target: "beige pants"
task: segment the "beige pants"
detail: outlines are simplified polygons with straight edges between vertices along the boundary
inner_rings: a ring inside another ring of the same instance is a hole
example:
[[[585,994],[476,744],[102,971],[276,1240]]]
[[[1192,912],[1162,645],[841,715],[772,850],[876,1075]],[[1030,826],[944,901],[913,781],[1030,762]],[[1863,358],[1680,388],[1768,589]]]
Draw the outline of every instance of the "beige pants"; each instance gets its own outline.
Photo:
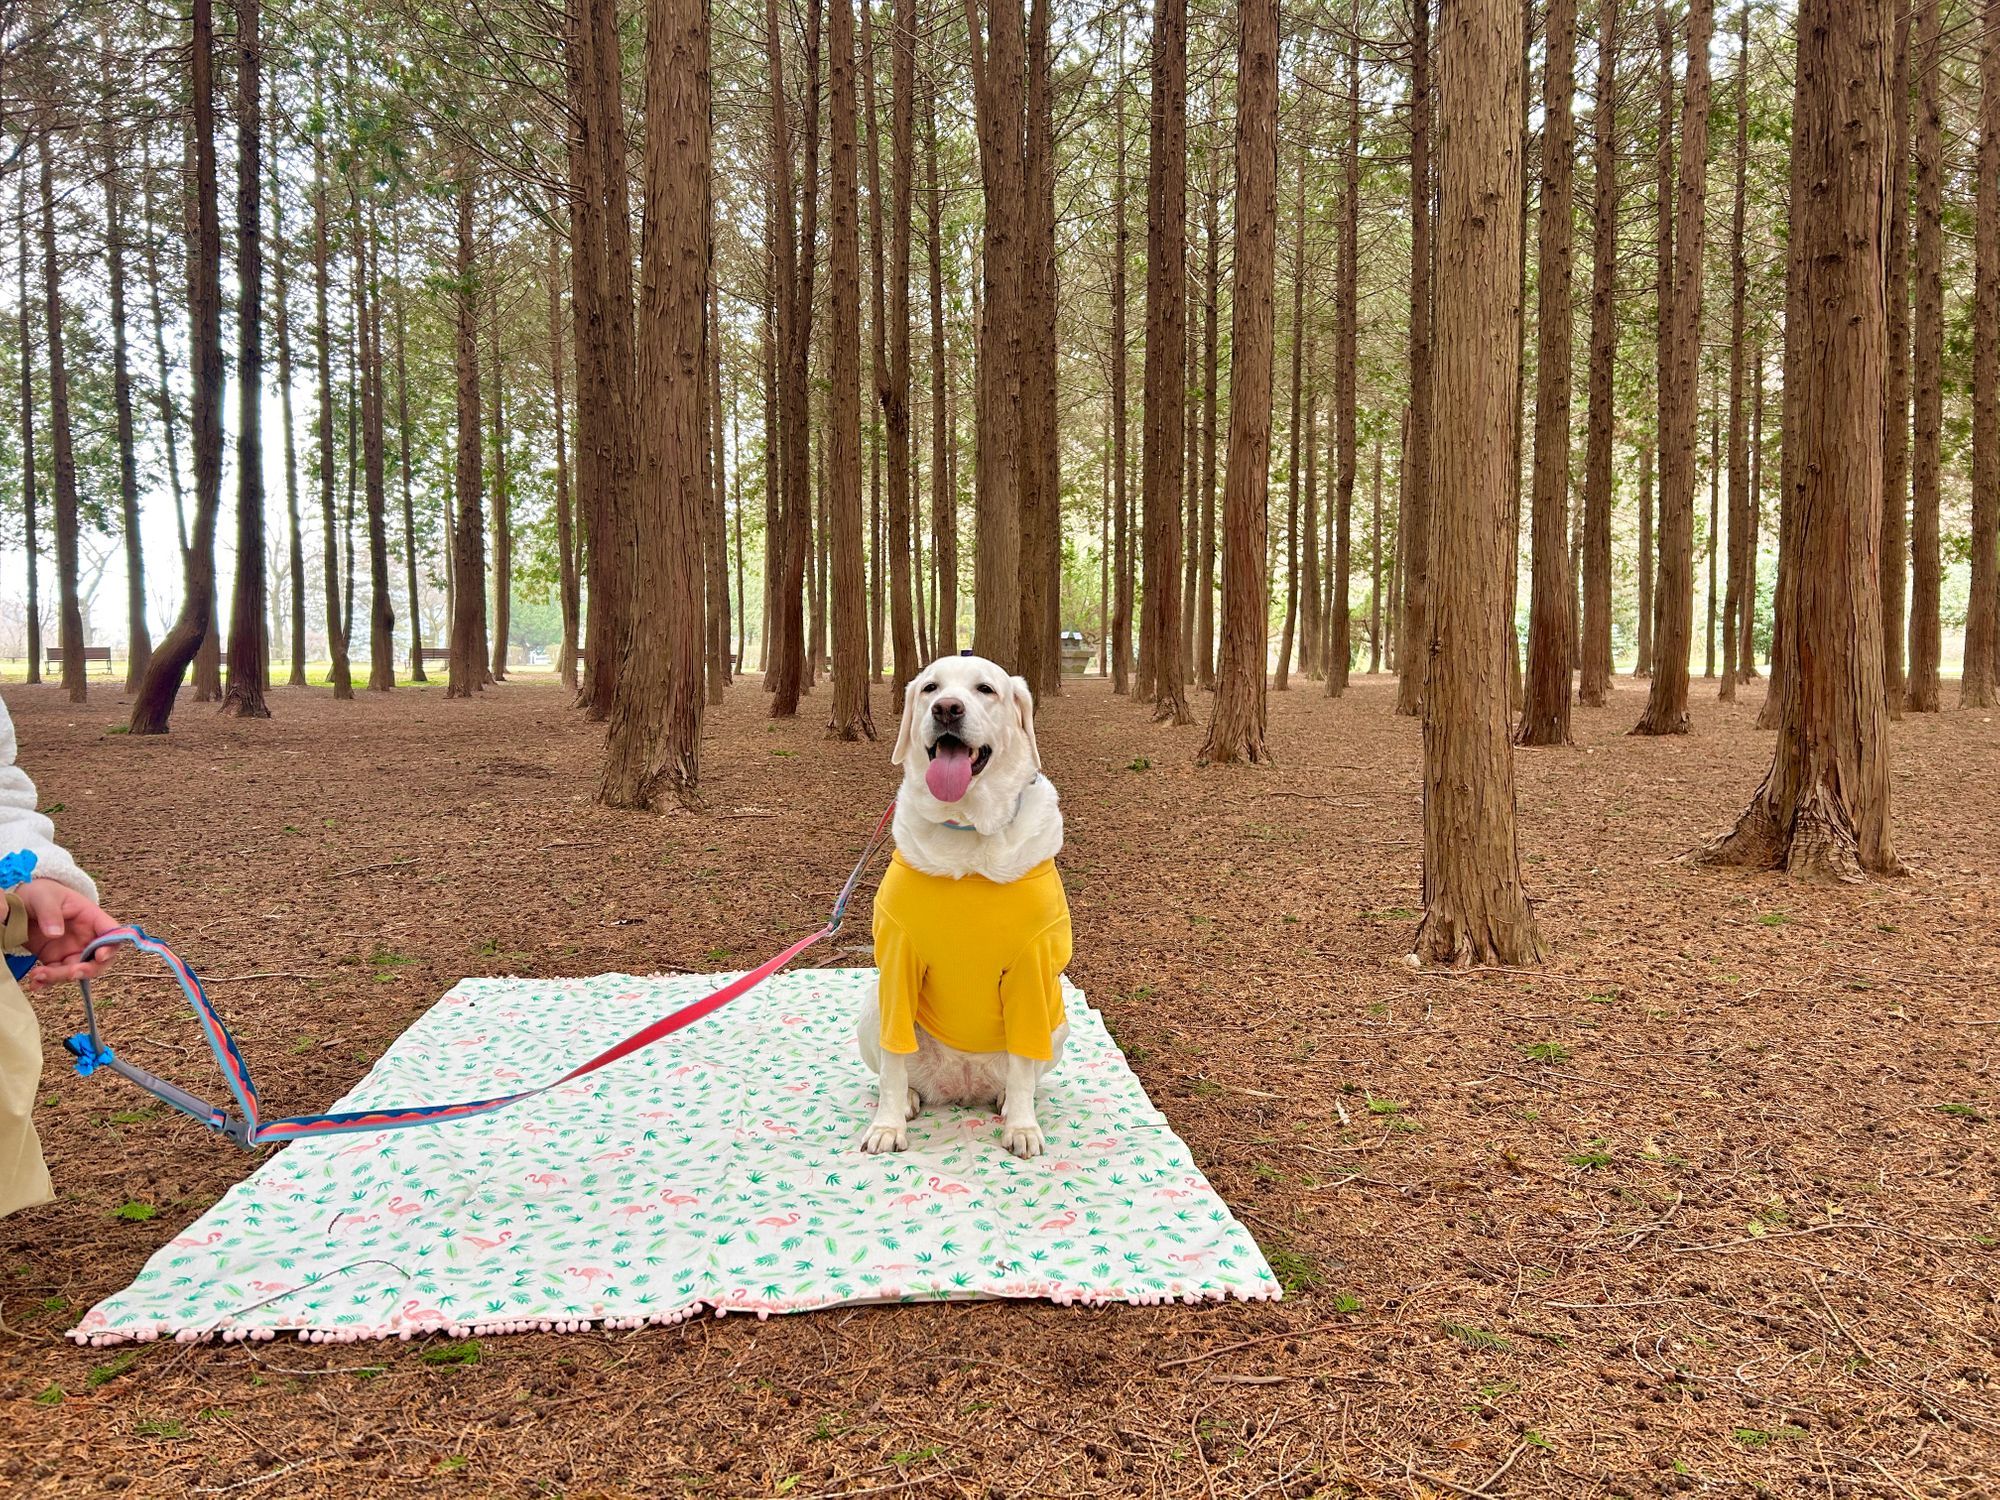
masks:
[[[19,1209],[51,1201],[54,1193],[32,1116],[41,1081],[42,1057],[40,1024],[21,989],[4,968],[0,968],[0,1218]],[[19,952],[26,938],[26,914],[17,897],[7,901],[4,949]]]

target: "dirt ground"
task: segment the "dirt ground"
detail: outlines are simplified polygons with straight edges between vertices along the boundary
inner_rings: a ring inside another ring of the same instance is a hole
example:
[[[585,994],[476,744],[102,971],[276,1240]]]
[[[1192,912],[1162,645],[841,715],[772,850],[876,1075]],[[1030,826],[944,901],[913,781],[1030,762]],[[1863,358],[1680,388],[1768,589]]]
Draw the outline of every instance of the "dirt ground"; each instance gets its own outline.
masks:
[[[75,996],[46,1004],[43,1130],[62,1199],[0,1223],[0,1491],[68,1493],[1063,1496],[1664,1495],[1965,1496],[2000,1493],[1998,1124],[2000,731],[1989,714],[1953,713],[1894,725],[1896,834],[1910,877],[1839,890],[1692,868],[1676,858],[1725,825],[1759,780],[1771,739],[1698,679],[1692,738],[1631,740],[1640,685],[1577,717],[1576,748],[1519,754],[1522,858],[1554,956],[1546,971],[1416,974],[1402,964],[1419,908],[1418,726],[1392,715],[1389,683],[1365,679],[1337,703],[1313,688],[1271,695],[1273,769],[1195,769],[1200,728],[1163,729],[1093,680],[1042,708],[1044,763],[1064,793],[1078,981],[1290,1290],[1282,1304],[1088,1310],[1033,1304],[927,1305],[480,1342],[475,1360],[440,1363],[436,1343],[76,1349],[59,1335],[253,1166],[252,1160],[110,1079],[78,1080],[58,1061]],[[113,687],[77,710],[51,689],[8,689],[27,765],[116,912],[166,937],[211,977],[274,1112],[323,1108],[461,975],[729,968],[816,926],[892,783],[882,694],[879,745],[823,743],[824,688],[797,722],[771,723],[753,681],[710,718],[705,814],[643,818],[592,805],[600,738],[552,684],[512,684],[457,704],[435,688],[351,703],[280,689],[270,723],[241,724],[185,702],[167,739],[125,739]],[[116,1042],[205,1092],[219,1087],[177,996],[130,965],[103,992],[159,1000],[151,1016],[121,1003]]]

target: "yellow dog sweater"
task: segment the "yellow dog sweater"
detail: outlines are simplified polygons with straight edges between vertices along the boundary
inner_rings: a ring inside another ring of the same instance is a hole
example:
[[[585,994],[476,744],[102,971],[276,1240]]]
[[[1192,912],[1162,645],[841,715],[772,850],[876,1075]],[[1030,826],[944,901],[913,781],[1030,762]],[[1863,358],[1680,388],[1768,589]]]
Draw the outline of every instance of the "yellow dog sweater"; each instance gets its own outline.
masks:
[[[1034,1060],[1050,1060],[1053,1034],[1065,1019],[1059,978],[1072,955],[1072,928],[1064,890],[1052,859],[1042,862],[1017,881],[1001,885],[978,875],[940,877],[917,871],[897,852],[881,884],[873,908],[874,943],[880,978],[880,1044],[887,1053],[908,1054],[917,1051],[916,1025],[943,1044],[970,1053],[1007,1053]]]

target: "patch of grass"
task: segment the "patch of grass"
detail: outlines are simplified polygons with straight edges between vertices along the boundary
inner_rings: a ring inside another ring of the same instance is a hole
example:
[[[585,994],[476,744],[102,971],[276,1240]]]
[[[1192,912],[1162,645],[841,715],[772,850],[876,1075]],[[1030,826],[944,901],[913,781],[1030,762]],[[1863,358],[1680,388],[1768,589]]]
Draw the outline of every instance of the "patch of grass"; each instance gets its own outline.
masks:
[[[61,1386],[52,1383],[39,1392],[33,1399],[36,1404],[50,1406],[59,1404],[66,1398],[66,1393]]]
[[[1733,1430],[1734,1439],[1743,1446],[1754,1449],[1766,1447],[1775,1441],[1801,1439],[1808,1435],[1804,1430],[1794,1426],[1786,1425],[1771,1430],[1738,1427]]]
[[[1358,1297],[1348,1292],[1336,1293],[1333,1299],[1333,1310],[1338,1313],[1351,1314],[1360,1312],[1363,1305]]]
[[[1956,1118],[1964,1119],[1976,1123],[1986,1123],[1987,1117],[1972,1104],[1963,1102],[1944,1102],[1935,1106],[1937,1112]]]
[[[1277,1247],[1267,1250],[1266,1257],[1274,1275],[1288,1295],[1315,1289],[1322,1283],[1322,1273],[1312,1258],[1301,1252],[1286,1247]]]
[[[42,1300],[38,1305],[38,1311],[47,1314],[56,1314],[68,1311],[70,1304],[67,1298],[60,1296],[51,1296]]]
[[[814,1441],[830,1441],[845,1434],[850,1429],[833,1417],[823,1415],[816,1422],[811,1435]]]
[[[1518,1393],[1519,1387],[1517,1382],[1503,1380],[1484,1383],[1477,1388],[1477,1393],[1481,1401],[1489,1405],[1493,1404],[1500,1398]]]
[[[707,950],[707,961],[713,963],[719,963],[727,961],[732,955],[731,949],[717,947]]]
[[[1369,1113],[1379,1116],[1390,1116],[1402,1114],[1408,1108],[1407,1101],[1369,1098],[1365,1103]]]
[[[312,1036],[303,1036],[292,1045],[289,1050],[292,1055],[300,1055],[309,1051],[317,1045],[317,1039]]]
[[[94,1390],[125,1373],[137,1363],[138,1352],[129,1350],[120,1354],[105,1364],[92,1367],[86,1378],[86,1389]]]
[[[939,1445],[933,1444],[920,1449],[910,1450],[889,1455],[888,1462],[898,1465],[905,1465],[934,1459],[940,1456],[942,1450]]]
[[[1274,1167],[1266,1163],[1259,1163],[1252,1167],[1252,1174],[1261,1181],[1268,1182],[1282,1181],[1282,1173]]]
[[[370,965],[379,971],[407,965],[417,961],[413,958],[396,952],[379,944],[371,951],[368,961]]]
[[[113,1212],[112,1216],[119,1221],[141,1223],[149,1221],[156,1217],[158,1210],[154,1205],[136,1200],[128,1200]]]
[[[110,1124],[117,1125],[127,1125],[140,1123],[152,1119],[155,1113],[150,1107],[137,1109],[116,1111],[107,1117]]]
[[[1222,1093],[1222,1086],[1210,1079],[1198,1078],[1191,1082],[1191,1090],[1197,1097],[1209,1097]]]
[[[464,1455],[455,1454],[442,1457],[435,1466],[434,1472],[439,1474],[452,1473],[466,1468],[470,1462],[469,1458]]]
[[[1527,1060],[1549,1065],[1558,1064],[1568,1061],[1571,1055],[1567,1048],[1558,1043],[1550,1042],[1540,1042],[1524,1046],[1520,1049]]]
[[[1595,1170],[1612,1165],[1615,1158],[1607,1148],[1608,1144],[1602,1137],[1595,1137],[1589,1143],[1589,1149],[1569,1155],[1566,1159],[1570,1164],[1583,1170]]]
[[[1496,1333],[1467,1325],[1447,1321],[1441,1324],[1442,1331],[1468,1348],[1489,1352],[1511,1352],[1513,1348],[1511,1341]]]
[[[1608,1006],[1616,1003],[1619,997],[1619,992],[1614,990],[1604,993],[1587,995],[1585,999],[1586,1003],[1603,1006]]]
[[[1134,758],[1125,768],[1130,771],[1139,772],[1151,769],[1151,763],[1149,758],[1143,755]]]
[[[137,1437],[177,1440],[186,1437],[185,1426],[178,1420],[169,1418],[146,1418],[135,1421],[133,1431]]]
[[[1761,925],[1774,928],[1785,925],[1791,920],[1787,912],[1781,910],[1759,913],[1758,920]]]
[[[448,1343],[426,1350],[419,1356],[423,1363],[440,1366],[459,1366],[479,1363],[482,1356],[481,1342],[476,1338]]]

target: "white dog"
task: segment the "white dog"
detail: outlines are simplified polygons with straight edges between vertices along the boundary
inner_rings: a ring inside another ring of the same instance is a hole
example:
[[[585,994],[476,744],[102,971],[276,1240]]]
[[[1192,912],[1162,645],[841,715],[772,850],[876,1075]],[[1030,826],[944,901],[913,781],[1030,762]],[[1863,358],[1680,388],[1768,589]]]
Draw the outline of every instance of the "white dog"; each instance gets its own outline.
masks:
[[[1063,823],[1054,786],[1041,774],[1030,686],[989,660],[967,654],[937,660],[910,683],[892,761],[904,771],[894,819],[895,856],[875,900],[874,925],[879,984],[857,1019],[861,1056],[879,1079],[878,1104],[861,1149],[873,1153],[906,1149],[908,1119],[925,1103],[998,1104],[1005,1148],[1024,1158],[1046,1149],[1035,1107],[1040,1079],[1060,1061],[1067,1031],[1059,979],[1071,953],[1070,917],[1053,859],[1063,845]]]

